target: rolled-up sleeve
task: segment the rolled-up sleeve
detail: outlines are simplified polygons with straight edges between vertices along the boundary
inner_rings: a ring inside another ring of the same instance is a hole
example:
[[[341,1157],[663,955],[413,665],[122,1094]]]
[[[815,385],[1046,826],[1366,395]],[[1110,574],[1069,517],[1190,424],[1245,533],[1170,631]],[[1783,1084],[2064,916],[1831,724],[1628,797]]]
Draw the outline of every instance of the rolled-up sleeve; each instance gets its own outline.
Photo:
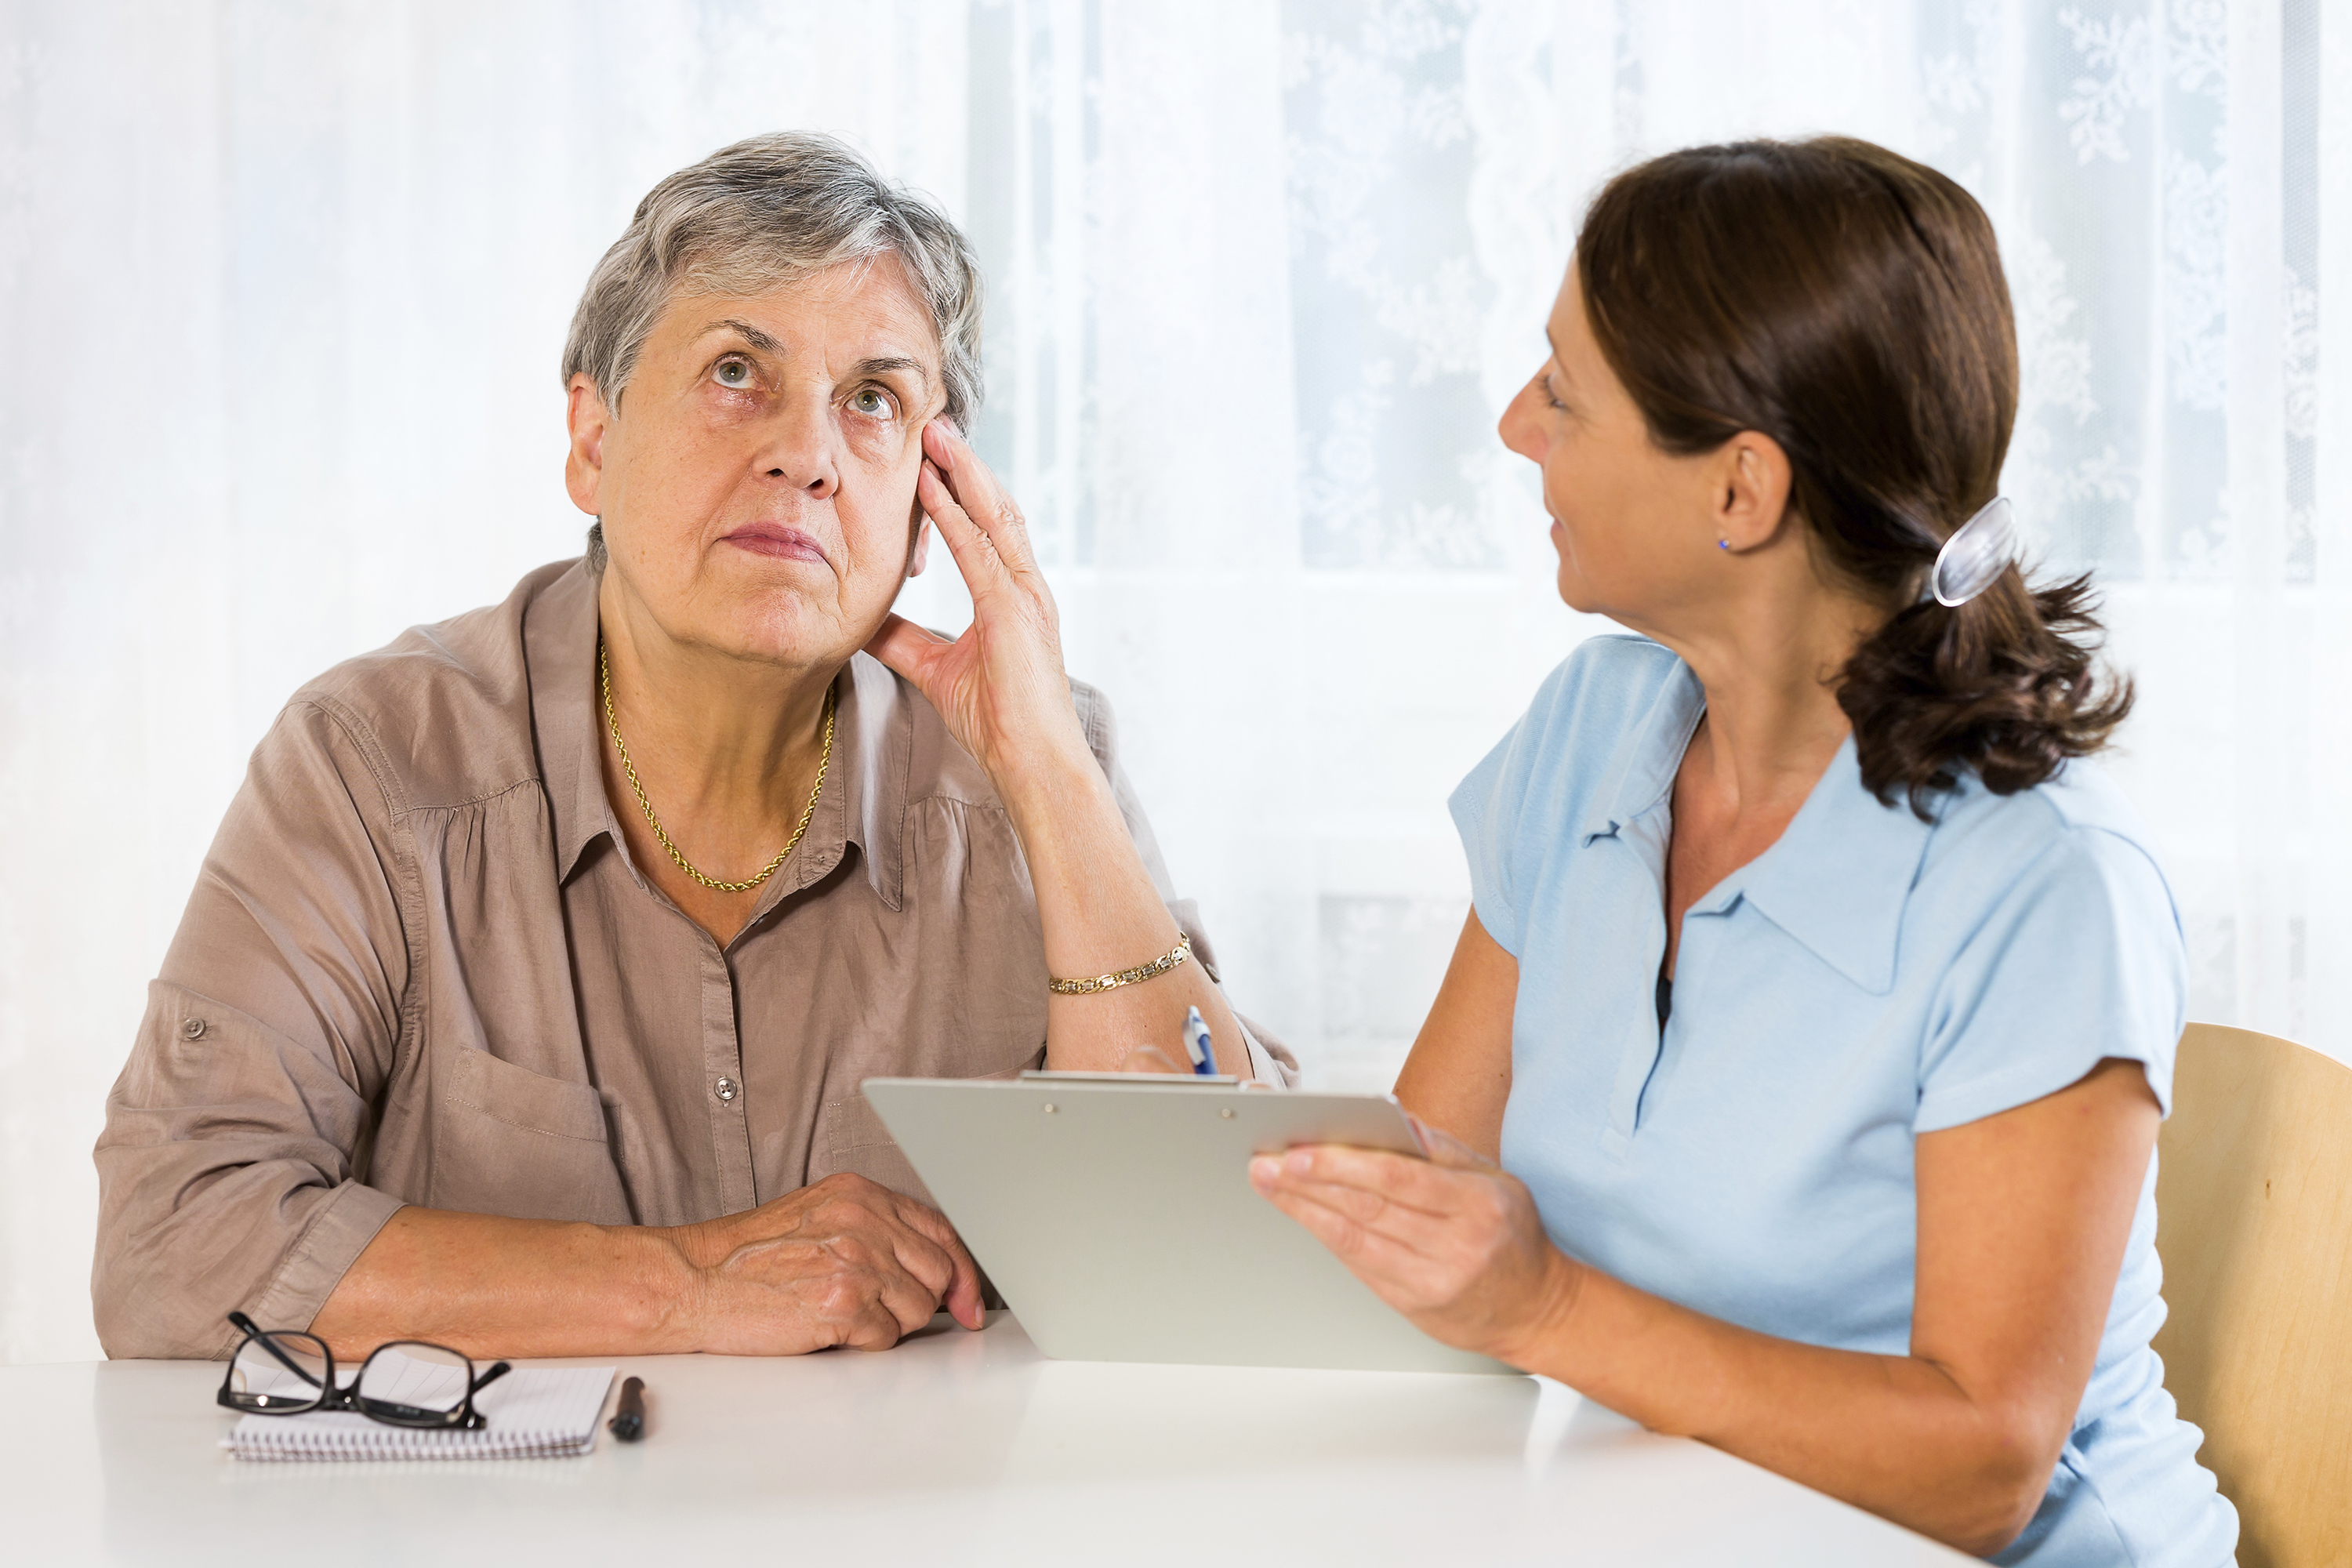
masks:
[[[224,1314],[240,1307],[267,1327],[304,1328],[400,1201],[364,1184],[361,1169],[376,1105],[398,1051],[412,961],[400,900],[404,883],[385,769],[325,705],[291,706],[266,737],[209,852],[125,1067],[109,1097],[105,1129],[95,1150],[101,1205],[92,1287],[97,1331],[110,1356],[219,1356],[236,1339]]]

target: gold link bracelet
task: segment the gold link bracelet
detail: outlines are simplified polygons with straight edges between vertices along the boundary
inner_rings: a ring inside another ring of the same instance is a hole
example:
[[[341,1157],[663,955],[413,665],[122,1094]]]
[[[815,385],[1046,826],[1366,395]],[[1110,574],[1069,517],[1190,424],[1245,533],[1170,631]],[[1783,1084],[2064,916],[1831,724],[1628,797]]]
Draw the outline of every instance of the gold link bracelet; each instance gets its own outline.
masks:
[[[1176,947],[1164,955],[1142,964],[1113,973],[1076,979],[1049,978],[1049,990],[1055,994],[1087,994],[1117,988],[1153,979],[1176,968],[1192,956],[1192,947],[1189,933],[1182,933]]]

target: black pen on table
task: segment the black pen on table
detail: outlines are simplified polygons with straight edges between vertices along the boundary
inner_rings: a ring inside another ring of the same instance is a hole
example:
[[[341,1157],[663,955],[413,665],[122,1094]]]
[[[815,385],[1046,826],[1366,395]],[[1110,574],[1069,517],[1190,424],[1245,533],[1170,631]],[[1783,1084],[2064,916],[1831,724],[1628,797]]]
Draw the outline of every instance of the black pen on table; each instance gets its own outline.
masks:
[[[640,1377],[631,1376],[625,1380],[616,1404],[615,1414],[607,1425],[617,1439],[624,1442],[635,1442],[642,1436],[644,1429],[644,1382]]]

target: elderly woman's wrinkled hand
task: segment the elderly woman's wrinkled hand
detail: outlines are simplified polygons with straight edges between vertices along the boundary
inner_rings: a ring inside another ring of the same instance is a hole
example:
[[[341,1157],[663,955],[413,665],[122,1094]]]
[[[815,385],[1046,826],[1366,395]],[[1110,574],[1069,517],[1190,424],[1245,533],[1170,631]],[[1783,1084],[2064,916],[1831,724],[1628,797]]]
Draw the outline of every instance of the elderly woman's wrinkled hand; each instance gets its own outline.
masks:
[[[749,1211],[677,1230],[680,1249],[699,1278],[690,1303],[694,1348],[719,1354],[796,1354],[836,1345],[878,1351],[929,1323],[935,1310],[944,1309],[968,1330],[984,1322],[979,1268],[949,1222],[931,1207],[853,1173],[840,1173]]]
[[[951,422],[939,417],[926,426],[917,498],[953,556],[973,600],[973,624],[953,641],[937,637],[893,613],[867,645],[867,652],[915,684],[1000,788],[1009,794],[1022,769],[1062,754],[1074,757],[1086,752],[1062,658],[1057,613],[1017,505]]]
[[[1523,1366],[1527,1348],[1566,1319],[1573,1306],[1581,1268],[1549,1242],[1526,1185],[1453,1137],[1416,1122],[1430,1159],[1333,1144],[1304,1146],[1252,1159],[1249,1173],[1254,1187],[1324,1243],[1360,1279],[1427,1333],[1447,1343]]]

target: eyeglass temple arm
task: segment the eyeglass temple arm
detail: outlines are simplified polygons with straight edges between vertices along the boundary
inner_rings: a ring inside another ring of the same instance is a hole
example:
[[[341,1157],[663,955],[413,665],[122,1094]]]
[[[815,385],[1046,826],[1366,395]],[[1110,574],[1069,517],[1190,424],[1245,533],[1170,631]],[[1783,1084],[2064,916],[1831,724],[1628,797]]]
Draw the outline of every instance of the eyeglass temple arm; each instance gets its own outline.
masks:
[[[320,1387],[319,1381],[288,1355],[277,1343],[269,1331],[261,1330],[242,1310],[232,1310],[227,1316],[229,1321],[250,1338],[259,1341],[263,1348],[285,1368],[306,1382]]]
[[[512,1370],[510,1362],[500,1361],[490,1367],[470,1384],[469,1394],[477,1393]]]

